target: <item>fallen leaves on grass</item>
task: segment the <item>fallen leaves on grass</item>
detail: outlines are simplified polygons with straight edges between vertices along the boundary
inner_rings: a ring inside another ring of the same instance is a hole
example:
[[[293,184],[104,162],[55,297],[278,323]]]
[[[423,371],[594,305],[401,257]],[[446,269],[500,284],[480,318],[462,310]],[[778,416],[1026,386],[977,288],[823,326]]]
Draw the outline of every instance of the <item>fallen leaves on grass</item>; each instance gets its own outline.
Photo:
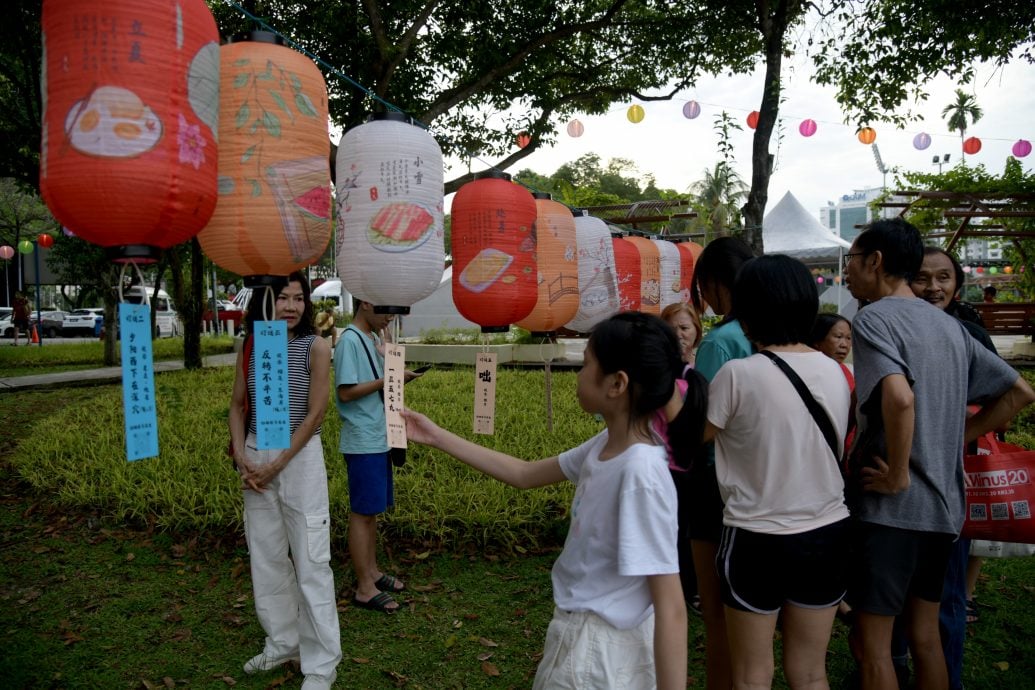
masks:
[[[491,640],[484,637],[480,637],[478,641],[483,646],[492,648],[500,646],[499,644]]]
[[[500,672],[497,666],[488,661],[483,661],[481,665],[482,672],[491,677],[496,677],[500,675]]]

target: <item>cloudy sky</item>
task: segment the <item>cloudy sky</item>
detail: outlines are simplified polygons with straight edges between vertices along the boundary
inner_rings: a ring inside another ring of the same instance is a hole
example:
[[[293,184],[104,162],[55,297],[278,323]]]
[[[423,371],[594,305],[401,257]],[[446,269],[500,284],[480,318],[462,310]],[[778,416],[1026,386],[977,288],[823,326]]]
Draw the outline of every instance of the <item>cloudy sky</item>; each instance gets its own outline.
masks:
[[[617,157],[633,160],[641,173],[653,173],[659,187],[684,191],[719,160],[713,122],[724,109],[745,128],[733,135],[738,173],[750,183],[751,130],[744,124],[747,114],[760,105],[763,78],[761,67],[751,76],[707,78],[672,101],[642,103],[646,115],[640,124],[629,123],[625,113],[632,102],[617,106],[605,116],[578,116],[585,129],[580,138],[571,138],[562,127],[555,146],[532,153],[509,170],[512,174],[526,167],[545,175],[587,153],[596,153],[605,161]],[[846,125],[832,88],[813,84],[808,63],[789,61],[784,70],[786,99],[781,108],[782,141],[775,134],[770,149],[777,157],[776,170],[770,181],[768,211],[790,190],[807,209],[817,215],[820,207],[854,190],[881,186],[882,182],[871,147],[857,142],[854,125]],[[1014,143],[1020,138],[1035,142],[1035,66],[1016,62],[1001,70],[981,66],[974,82],[962,88],[974,95],[985,116],[966,133],[980,138],[983,145],[979,154],[967,157],[968,163],[982,163],[992,173],[1000,173]],[[879,150],[886,167],[937,172],[932,156],[950,153],[950,166],[961,159],[960,135],[949,131],[940,111],[953,100],[956,83],[942,77],[929,85],[930,99],[915,108],[924,117],[900,130],[888,124],[874,124]],[[701,115],[692,120],[683,117],[682,106],[690,99],[700,103]],[[805,117],[817,121],[817,133],[805,139],[797,128]],[[916,133],[927,132],[933,142],[925,151],[916,150],[912,142]],[[1020,160],[1027,171],[1035,170],[1035,152]],[[475,170],[487,168],[492,160],[473,164]],[[453,165],[447,177],[466,169]],[[894,174],[887,174],[887,185],[893,186]]]

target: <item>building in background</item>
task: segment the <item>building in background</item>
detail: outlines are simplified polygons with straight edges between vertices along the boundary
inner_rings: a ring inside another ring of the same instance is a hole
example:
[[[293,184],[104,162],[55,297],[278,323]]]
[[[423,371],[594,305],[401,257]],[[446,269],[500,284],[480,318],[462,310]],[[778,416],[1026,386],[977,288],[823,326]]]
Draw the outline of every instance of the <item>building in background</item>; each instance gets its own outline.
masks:
[[[820,209],[820,223],[830,229],[842,239],[851,242],[860,232],[860,227],[872,221],[875,217],[869,205],[883,193],[884,189],[879,187],[854,190],[850,193],[843,194],[838,202],[828,201],[827,207]],[[884,209],[882,217],[890,217],[896,214],[894,209]]]

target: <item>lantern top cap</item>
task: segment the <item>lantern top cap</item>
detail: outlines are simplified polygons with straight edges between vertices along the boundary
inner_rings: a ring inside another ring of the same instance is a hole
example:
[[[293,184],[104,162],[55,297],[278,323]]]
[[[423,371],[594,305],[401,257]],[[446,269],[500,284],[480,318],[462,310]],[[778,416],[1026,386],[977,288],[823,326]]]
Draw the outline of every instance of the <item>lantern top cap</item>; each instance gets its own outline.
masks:
[[[373,113],[368,117],[367,122],[380,121],[387,121],[402,122],[416,126],[420,126],[412,117],[401,111],[382,111]]]
[[[229,38],[227,42],[232,43],[246,42],[267,43],[277,45],[285,45],[285,41],[283,37],[272,32],[264,31],[251,31],[237,34]]]
[[[485,179],[501,179],[507,181],[511,181],[512,178],[510,174],[498,170],[492,169],[476,173],[472,176],[474,181]]]

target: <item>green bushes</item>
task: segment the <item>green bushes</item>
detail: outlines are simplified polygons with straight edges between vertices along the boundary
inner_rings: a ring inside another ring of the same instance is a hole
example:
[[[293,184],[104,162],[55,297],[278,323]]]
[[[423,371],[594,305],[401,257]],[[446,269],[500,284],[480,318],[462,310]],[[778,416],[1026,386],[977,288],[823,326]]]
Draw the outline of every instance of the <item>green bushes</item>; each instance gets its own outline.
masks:
[[[47,342],[44,347],[0,347],[0,369],[7,375],[33,373],[36,369],[49,372],[65,369],[97,367],[103,366],[103,342],[98,340],[90,342]],[[164,338],[151,341],[155,361],[183,359],[183,338]],[[229,336],[212,337],[206,336],[201,339],[202,356],[233,352],[233,339]]]
[[[97,507],[117,518],[162,529],[240,529],[242,492],[227,455],[226,421],[233,370],[226,368],[164,373],[155,378],[161,457],[129,463],[125,460],[121,391],[118,386],[102,386],[89,401],[73,403],[54,413],[19,445],[11,460],[17,472],[40,491],[50,493],[63,505]],[[431,449],[411,444],[406,467],[396,474],[396,507],[383,520],[388,533],[408,538],[501,546],[515,551],[563,538],[571,494],[570,484],[522,492],[494,481]],[[546,430],[543,371],[500,369],[495,437],[472,434],[473,369],[461,366],[451,370],[434,369],[406,387],[406,405],[427,414],[442,426],[490,447],[526,459],[546,458],[581,442],[603,427],[578,407],[573,371],[553,372],[554,431]],[[332,401],[324,422],[322,438],[327,461],[331,506],[336,530],[344,528],[348,511],[347,478],[338,448],[340,422]]]

